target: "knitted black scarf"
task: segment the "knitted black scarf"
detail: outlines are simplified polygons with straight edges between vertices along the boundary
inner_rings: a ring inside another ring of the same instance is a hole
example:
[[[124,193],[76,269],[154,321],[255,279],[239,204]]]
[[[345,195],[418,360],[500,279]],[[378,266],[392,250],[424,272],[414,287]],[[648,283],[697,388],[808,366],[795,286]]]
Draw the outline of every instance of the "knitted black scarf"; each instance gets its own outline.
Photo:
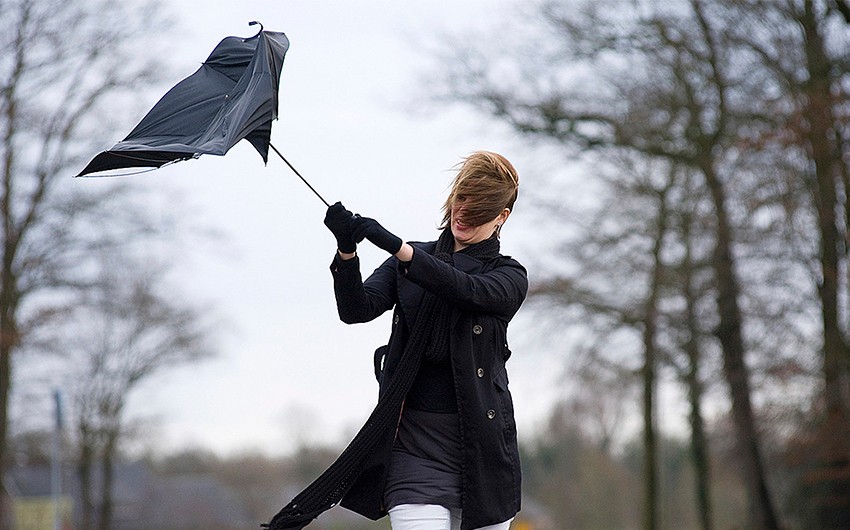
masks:
[[[445,359],[448,355],[449,327],[451,308],[447,303],[430,292],[426,292],[422,300],[419,312],[410,332],[407,344],[391,381],[364,425],[334,463],[299,494],[266,524],[262,525],[270,530],[300,530],[325,511],[335,506],[342,498],[360,474],[369,456],[388,429],[394,428],[398,421],[400,408],[414,380],[423,357],[435,362]],[[491,238],[458,251],[481,260],[498,256],[500,246],[497,237]],[[437,243],[435,257],[453,265],[452,254],[454,239],[450,229],[444,229]]]

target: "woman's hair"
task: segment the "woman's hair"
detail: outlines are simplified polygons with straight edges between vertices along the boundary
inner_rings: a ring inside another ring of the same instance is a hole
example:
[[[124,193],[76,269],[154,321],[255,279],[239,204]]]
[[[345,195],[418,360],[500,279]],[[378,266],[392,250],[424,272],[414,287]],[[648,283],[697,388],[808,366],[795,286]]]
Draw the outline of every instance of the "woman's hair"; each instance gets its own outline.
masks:
[[[464,206],[464,223],[473,226],[479,226],[497,217],[505,208],[512,209],[517,198],[519,183],[519,177],[512,164],[504,157],[496,153],[485,151],[477,151],[465,158],[458,164],[459,168],[450,192],[442,208],[444,216],[441,228],[449,227],[452,207],[457,202],[462,202]]]

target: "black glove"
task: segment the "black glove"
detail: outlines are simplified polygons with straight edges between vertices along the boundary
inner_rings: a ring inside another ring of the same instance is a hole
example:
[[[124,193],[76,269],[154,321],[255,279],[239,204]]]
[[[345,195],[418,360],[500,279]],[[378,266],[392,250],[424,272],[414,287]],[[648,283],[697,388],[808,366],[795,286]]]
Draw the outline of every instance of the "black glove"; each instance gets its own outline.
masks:
[[[341,202],[336,202],[328,208],[324,219],[324,223],[333,234],[336,239],[338,250],[344,253],[354,253],[356,249],[356,245],[351,233],[351,221],[354,215],[342,205]]]
[[[351,233],[354,241],[359,243],[365,238],[378,247],[394,255],[401,249],[403,243],[401,239],[388,231],[375,220],[367,217],[354,216],[351,220]]]

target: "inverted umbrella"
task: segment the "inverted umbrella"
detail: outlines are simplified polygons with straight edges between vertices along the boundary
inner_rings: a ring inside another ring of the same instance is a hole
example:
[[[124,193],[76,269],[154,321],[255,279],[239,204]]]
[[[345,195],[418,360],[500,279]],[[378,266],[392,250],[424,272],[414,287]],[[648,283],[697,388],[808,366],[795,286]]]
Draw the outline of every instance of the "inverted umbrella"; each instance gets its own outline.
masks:
[[[240,140],[247,139],[267,163],[269,147],[298,175],[323,202],[327,203],[270,142],[271,124],[277,118],[279,81],[284,57],[289,47],[289,41],[284,33],[265,31],[261,29],[253,38],[227,37],[219,43],[197,71],[177,84],[163,96],[126,138],[95,157],[77,176],[94,176],[112,171],[133,168],[158,168],[170,163],[196,158],[203,154],[223,155]]]

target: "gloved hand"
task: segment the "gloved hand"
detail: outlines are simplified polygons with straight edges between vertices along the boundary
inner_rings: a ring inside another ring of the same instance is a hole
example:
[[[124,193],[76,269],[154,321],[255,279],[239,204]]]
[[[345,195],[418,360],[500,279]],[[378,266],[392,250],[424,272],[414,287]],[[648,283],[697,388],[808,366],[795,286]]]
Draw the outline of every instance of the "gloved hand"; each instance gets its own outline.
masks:
[[[401,249],[403,243],[401,239],[388,231],[375,220],[367,217],[354,216],[351,220],[351,231],[354,241],[358,243],[364,239],[367,239],[378,247],[394,255]]]
[[[324,219],[324,223],[333,234],[336,239],[338,250],[344,253],[354,253],[356,249],[356,244],[352,236],[351,227],[351,221],[354,217],[352,213],[348,210],[338,201],[328,208]]]

